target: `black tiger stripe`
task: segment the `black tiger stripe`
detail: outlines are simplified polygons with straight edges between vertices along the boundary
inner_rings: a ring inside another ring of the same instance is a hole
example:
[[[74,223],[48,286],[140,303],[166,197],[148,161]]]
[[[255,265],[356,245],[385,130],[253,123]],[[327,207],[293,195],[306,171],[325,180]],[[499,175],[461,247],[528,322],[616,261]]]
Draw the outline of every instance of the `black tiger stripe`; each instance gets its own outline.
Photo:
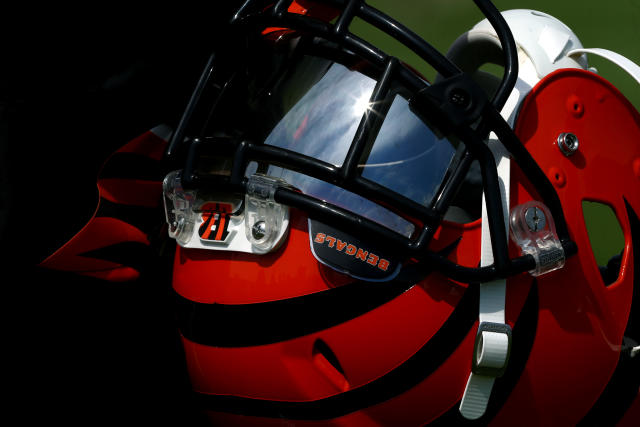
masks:
[[[230,224],[230,215],[222,213],[220,213],[218,219],[218,227],[222,224],[222,232],[220,237],[218,240],[222,241],[226,240],[226,239],[229,234],[228,228]],[[216,229],[216,231],[216,237],[218,234]]]
[[[470,286],[451,315],[437,333],[409,359],[385,375],[358,388],[331,397],[313,401],[299,402],[274,401],[225,395],[211,395],[194,392],[196,401],[206,410],[249,416],[298,420],[328,420],[362,410],[400,395],[423,381],[444,363],[459,346],[472,329],[478,317],[478,286]],[[512,356],[511,366],[499,384],[494,387],[494,401],[480,424],[487,424],[508,397],[520,378],[534,339],[537,322],[538,304],[537,287],[533,284],[519,319],[514,326],[514,336],[518,335],[520,339],[513,344],[517,346],[516,354]],[[434,422],[444,425],[454,425],[459,420],[453,412],[458,410],[456,406]]]
[[[201,215],[205,216],[206,214],[206,221],[205,221],[200,225],[199,230],[199,235],[201,238],[208,239],[207,233],[207,231],[210,231],[211,224],[215,217],[216,217],[216,213],[212,211],[208,212],[206,212]]]
[[[222,347],[246,347],[279,342],[316,332],[347,321],[374,309],[402,294],[416,284],[425,274],[412,267],[405,267],[396,279],[383,285],[361,281],[315,293],[298,297],[261,303],[239,305],[209,304],[200,303],[187,299],[176,293],[176,303],[178,326],[184,337],[199,344]],[[227,327],[212,327],[212,325],[230,325]]]
[[[326,398],[313,401],[297,402],[275,401],[224,395],[210,395],[195,392],[197,402],[206,410],[252,416],[301,420],[326,420],[336,418],[381,403],[401,394],[418,384],[438,368],[455,350],[470,332],[478,316],[478,287],[472,286],[467,290],[454,311],[438,332],[415,354],[396,368],[385,375],[360,387]],[[324,317],[330,317],[334,310],[326,310]],[[295,319],[289,323],[296,323]]]
[[[298,297],[260,303],[231,305],[198,303],[175,293],[178,326],[183,336],[191,341],[205,345],[223,347],[245,347],[279,342],[316,332],[345,322],[370,311],[392,300],[426,278],[432,271],[419,264],[410,264],[402,267],[398,276],[393,280],[382,284],[363,281],[356,281],[350,284]],[[438,252],[445,256],[457,247],[461,239],[457,239]],[[212,325],[230,325],[230,327],[212,327]]]

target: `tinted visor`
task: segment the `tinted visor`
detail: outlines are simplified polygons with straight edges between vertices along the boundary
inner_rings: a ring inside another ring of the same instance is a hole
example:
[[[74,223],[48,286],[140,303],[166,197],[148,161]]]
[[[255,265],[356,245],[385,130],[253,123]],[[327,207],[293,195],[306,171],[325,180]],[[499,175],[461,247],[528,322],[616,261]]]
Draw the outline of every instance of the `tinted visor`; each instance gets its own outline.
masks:
[[[358,162],[357,171],[360,177],[402,196],[423,207],[431,207],[455,158],[458,144],[438,134],[409,109],[409,91],[394,84],[382,102],[370,103],[380,72],[348,54],[333,55],[297,40],[288,42],[285,49],[268,43],[231,75],[230,82],[217,103],[204,131],[205,135],[232,135],[255,142],[282,148],[314,158],[338,167],[342,166],[354,139],[364,134],[367,141],[365,151]],[[412,223],[388,208],[343,189],[282,165],[252,162],[246,174],[257,172],[282,178],[306,194],[331,203],[375,221],[405,236],[411,236],[415,227]],[[363,122],[370,114],[374,120],[367,132],[363,132]]]

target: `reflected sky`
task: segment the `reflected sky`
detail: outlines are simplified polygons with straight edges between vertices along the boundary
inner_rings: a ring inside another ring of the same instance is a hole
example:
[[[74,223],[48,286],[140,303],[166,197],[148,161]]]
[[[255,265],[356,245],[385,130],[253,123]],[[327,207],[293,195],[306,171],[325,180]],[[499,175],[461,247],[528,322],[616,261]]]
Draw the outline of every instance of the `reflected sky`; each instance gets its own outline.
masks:
[[[407,237],[411,236],[415,228],[413,224],[394,213],[369,200],[328,183],[293,171],[287,170],[274,166],[270,166],[267,174],[274,177],[280,177],[293,185],[304,193],[333,204],[337,206],[358,214],[395,231]]]
[[[427,206],[433,198],[455,154],[455,147],[445,138],[439,139],[428,126],[410,111],[408,101],[400,96],[396,96],[378,134],[368,159],[365,165],[359,165],[362,169],[362,176],[396,192],[420,204]]]
[[[266,144],[285,148],[338,166],[342,165],[364,112],[372,111],[369,101],[377,81],[334,62],[327,70],[287,111],[265,140]],[[398,95],[394,98],[365,164],[359,166],[363,177],[392,190],[424,206],[429,205],[441,183],[455,153],[455,148],[445,139],[438,139],[426,124],[411,112],[407,100]],[[272,176],[281,177],[305,193],[347,209],[377,222],[406,236],[410,236],[414,229],[414,225],[375,203],[320,180],[271,165],[267,173]],[[280,94],[284,99],[287,94]]]
[[[266,139],[265,143],[298,152],[338,166],[342,165],[363,114],[367,107],[376,81],[356,71],[351,71],[339,64],[333,64],[326,73],[286,114]]]

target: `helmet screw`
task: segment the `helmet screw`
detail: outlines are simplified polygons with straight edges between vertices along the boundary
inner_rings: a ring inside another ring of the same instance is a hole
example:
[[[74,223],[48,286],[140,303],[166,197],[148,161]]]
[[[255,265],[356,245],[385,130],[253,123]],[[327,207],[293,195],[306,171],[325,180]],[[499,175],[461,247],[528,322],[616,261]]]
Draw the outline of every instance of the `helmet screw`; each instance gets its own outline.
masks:
[[[449,101],[453,104],[460,108],[465,108],[469,105],[470,101],[469,95],[465,90],[458,88],[451,90],[449,97]]]
[[[579,144],[578,139],[575,134],[571,133],[561,133],[557,139],[557,143],[560,150],[567,157],[572,155],[578,150]]]
[[[257,221],[252,227],[251,229],[252,235],[255,240],[260,240],[264,238],[266,234],[266,223],[263,221]]]
[[[535,232],[539,231],[545,228],[546,224],[546,219],[544,214],[542,210],[538,207],[531,207],[526,210],[525,215],[525,220],[530,231]]]

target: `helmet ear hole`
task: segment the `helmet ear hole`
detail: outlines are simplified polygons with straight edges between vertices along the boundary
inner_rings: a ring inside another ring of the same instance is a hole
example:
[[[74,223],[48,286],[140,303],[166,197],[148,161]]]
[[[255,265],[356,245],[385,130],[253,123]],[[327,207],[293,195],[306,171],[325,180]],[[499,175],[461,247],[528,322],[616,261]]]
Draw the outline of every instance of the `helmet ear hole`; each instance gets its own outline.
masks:
[[[610,285],[614,283],[618,280],[621,269],[622,256],[625,245],[625,240],[621,225],[614,211],[609,205],[598,202],[583,200],[582,207],[585,224],[591,247],[593,254],[598,265],[603,279],[606,285]]]

